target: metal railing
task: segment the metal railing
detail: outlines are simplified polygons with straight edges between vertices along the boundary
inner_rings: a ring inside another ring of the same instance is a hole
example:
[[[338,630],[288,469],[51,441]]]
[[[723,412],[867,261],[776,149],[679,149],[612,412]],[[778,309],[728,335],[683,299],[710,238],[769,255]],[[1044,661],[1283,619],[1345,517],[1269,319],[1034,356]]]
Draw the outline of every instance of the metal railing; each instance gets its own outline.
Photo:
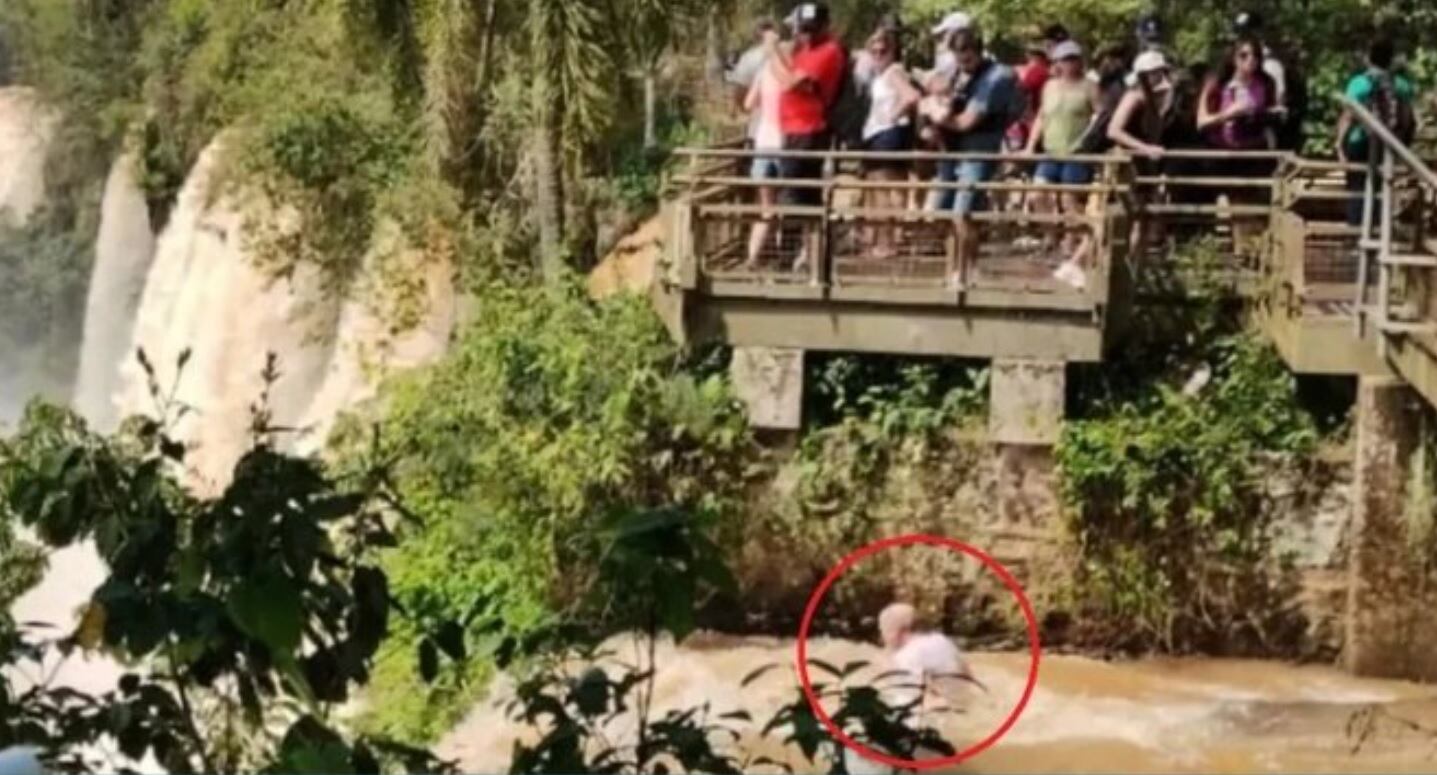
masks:
[[[1382,336],[1377,339],[1385,357],[1391,336],[1422,336],[1437,333],[1437,321],[1432,318],[1433,269],[1437,269],[1437,246],[1428,240],[1429,224],[1437,191],[1437,176],[1412,149],[1399,139],[1368,108],[1344,95],[1341,102],[1367,134],[1370,153],[1363,174],[1362,214],[1357,243],[1357,280],[1354,292],[1354,327],[1359,338],[1365,334],[1369,315]],[[1404,179],[1412,184],[1403,189]],[[1375,270],[1375,290],[1371,280]]]

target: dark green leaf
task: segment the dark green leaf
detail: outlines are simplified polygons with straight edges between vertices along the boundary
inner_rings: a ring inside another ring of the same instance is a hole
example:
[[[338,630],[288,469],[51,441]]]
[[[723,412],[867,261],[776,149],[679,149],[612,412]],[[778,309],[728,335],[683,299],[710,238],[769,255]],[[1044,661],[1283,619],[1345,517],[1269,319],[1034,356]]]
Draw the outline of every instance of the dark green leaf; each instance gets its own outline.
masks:
[[[466,657],[464,633],[458,623],[451,620],[443,623],[435,634],[434,639],[440,649],[452,659],[456,661],[463,661]]]
[[[742,678],[740,685],[741,688],[746,687],[760,678],[765,674],[780,666],[776,663],[772,663],[763,665],[752,671]]]
[[[276,574],[271,573],[243,581],[232,590],[226,602],[227,611],[238,627],[249,636],[263,643],[276,655],[288,655],[296,651],[301,641],[303,617],[299,592],[289,580]]]
[[[589,718],[597,717],[606,711],[611,693],[611,684],[606,673],[598,668],[590,668],[582,674],[572,690],[572,701],[581,714]]]
[[[426,683],[434,681],[438,674],[439,667],[438,650],[434,642],[429,637],[420,641],[418,653],[420,675]]]

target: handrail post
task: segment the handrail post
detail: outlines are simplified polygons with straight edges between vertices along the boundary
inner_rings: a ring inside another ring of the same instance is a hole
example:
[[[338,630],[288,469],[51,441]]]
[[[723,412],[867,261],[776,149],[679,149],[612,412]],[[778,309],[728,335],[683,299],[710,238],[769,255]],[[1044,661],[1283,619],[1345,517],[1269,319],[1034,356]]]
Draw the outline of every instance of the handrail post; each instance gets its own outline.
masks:
[[[1357,247],[1358,273],[1356,288],[1355,310],[1356,334],[1359,339],[1364,338],[1367,310],[1366,305],[1369,268],[1369,256],[1374,216],[1375,177],[1378,171],[1378,150],[1373,138],[1369,136],[1369,150],[1365,174],[1362,217]]]
[[[1392,247],[1395,214],[1394,189],[1393,179],[1395,175],[1394,153],[1384,142],[1382,150],[1382,198],[1379,205],[1381,209],[1381,221],[1378,254],[1378,296],[1377,300],[1379,333],[1385,333],[1390,321],[1391,268],[1389,261],[1393,254]],[[1385,336],[1379,338],[1379,352],[1385,358],[1387,344]]]
[[[822,192],[823,198],[823,208],[821,218],[821,226],[817,233],[820,243],[814,251],[814,259],[810,267],[810,284],[816,288],[825,284],[825,278],[831,276],[827,270],[831,266],[833,246],[832,232],[833,228],[832,208],[836,185],[836,174],[825,175]]]

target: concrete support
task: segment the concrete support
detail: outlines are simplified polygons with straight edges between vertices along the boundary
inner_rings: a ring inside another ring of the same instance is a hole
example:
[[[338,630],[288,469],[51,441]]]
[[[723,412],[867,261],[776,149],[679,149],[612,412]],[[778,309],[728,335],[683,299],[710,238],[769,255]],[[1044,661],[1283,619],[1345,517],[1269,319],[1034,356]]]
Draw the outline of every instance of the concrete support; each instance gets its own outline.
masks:
[[[1411,515],[1406,492],[1410,463],[1420,437],[1421,415],[1414,391],[1396,379],[1383,377],[1360,378],[1356,411],[1357,442],[1354,475],[1354,508],[1348,565],[1349,578],[1343,659],[1348,670],[1362,676],[1437,681],[1437,588],[1437,571],[1429,542],[1417,540],[1424,530],[1415,520],[1431,520],[1433,515]]]
[[[797,430],[801,427],[804,374],[804,350],[758,347],[737,347],[733,350],[730,368],[731,377],[737,396],[747,404],[750,424],[757,428],[781,430]]]
[[[1061,432],[1065,401],[1065,363],[1061,361],[1047,361],[995,359],[991,366],[989,431],[992,441],[998,444],[1028,446],[1051,446],[1057,442]]]

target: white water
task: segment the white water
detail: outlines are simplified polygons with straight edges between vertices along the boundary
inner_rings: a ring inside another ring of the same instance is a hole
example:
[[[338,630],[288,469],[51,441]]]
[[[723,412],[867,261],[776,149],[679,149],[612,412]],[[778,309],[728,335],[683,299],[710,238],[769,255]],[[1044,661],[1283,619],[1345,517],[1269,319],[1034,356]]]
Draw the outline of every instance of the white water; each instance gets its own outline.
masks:
[[[250,445],[251,407],[260,399],[267,353],[276,354],[281,377],[273,386],[269,404],[273,424],[313,429],[310,435],[291,437],[297,447],[316,452],[337,414],[374,395],[379,379],[395,370],[425,364],[444,353],[455,318],[455,298],[450,265],[418,264],[398,250],[408,280],[420,279],[426,313],[417,327],[397,332],[373,311],[386,291],[377,279],[364,277],[345,300],[324,294],[317,272],[303,267],[290,278],[273,280],[254,267],[246,246],[242,215],[232,200],[214,194],[213,179],[220,151],[217,145],[206,150],[191,173],[158,240],[151,230],[147,207],[129,159],[117,160],[106,183],[93,273],[87,300],[80,372],[73,391],[75,408],[102,432],[132,414],[154,415],[157,406],[135,352],[143,347],[154,367],[163,395],[189,408],[173,430],[190,448],[190,485],[201,493],[213,493],[227,482],[234,464]],[[6,217],[27,216],[43,203],[43,157],[48,128],[27,90],[0,89],[0,209]],[[78,612],[104,577],[106,569],[91,545],[84,543],[53,554],[43,582],[17,601],[12,611],[18,621],[43,625],[53,637],[66,634],[76,625]],[[51,662],[23,678],[94,693],[113,688],[122,668],[109,658],[76,654],[62,663]],[[15,375],[0,362],[0,421],[13,420],[26,399],[11,388]],[[182,374],[175,373],[179,354],[192,352]]]
[[[159,242],[139,304],[130,351],[143,350],[153,367],[161,401],[150,392],[150,380],[137,359],[126,359],[121,369],[118,408],[121,416],[158,413],[167,400],[173,408],[188,407],[171,428],[175,438],[187,444],[191,484],[203,493],[224,487],[235,462],[252,443],[253,409],[265,389],[263,374],[268,354],[275,353],[282,376],[271,393],[268,407],[274,424],[288,426],[298,423],[326,368],[337,301],[325,301],[317,268],[301,267],[289,278],[271,279],[255,267],[246,247],[243,218],[229,198],[214,195],[212,180],[221,150],[216,144],[204,152],[182,190],[170,220]],[[182,370],[179,361],[186,351],[191,355]]]
[[[45,152],[54,130],[54,118],[38,103],[32,90],[21,87],[0,88],[0,212],[15,223],[24,223],[44,201],[44,171]]]
[[[1329,667],[1299,667],[1280,663],[1205,659],[1107,663],[1081,657],[1049,656],[1042,661],[1036,691],[1018,722],[997,745],[957,769],[964,772],[1437,772],[1432,741],[1388,726],[1361,754],[1353,756],[1345,728],[1350,715],[1366,704],[1379,704],[1402,716],[1430,724],[1437,723],[1437,688],[1399,682],[1356,679]],[[797,699],[792,640],[707,636],[692,639],[680,648],[665,643],[658,651],[655,714],[710,704],[712,715],[746,709],[755,723],[740,726],[742,753],[778,757],[805,773],[819,769],[775,740],[763,740],[757,733],[778,708]],[[1023,691],[1029,663],[1026,653],[981,653],[970,656],[975,671],[992,693],[970,692],[963,715],[942,717],[935,725],[960,749],[989,736],[1016,705]],[[511,722],[502,707],[512,696],[512,682],[500,678],[492,695],[440,743],[441,754],[458,759],[461,772],[505,772],[515,740],[533,741],[533,732]],[[874,666],[866,675],[887,668],[884,655],[874,645],[815,638],[809,655],[838,665],[862,659]],[[633,717],[622,718],[608,729],[612,741],[632,740]],[[746,688],[739,687],[743,677],[764,664],[780,665]],[[611,643],[617,658],[633,662],[632,642],[620,638]]]
[[[45,188],[44,160],[54,127],[54,118],[38,103],[31,89],[19,87],[0,88],[0,221],[17,225],[25,223],[43,203]],[[39,384],[34,375],[25,373],[21,365],[0,362],[0,427],[13,423],[34,391],[54,386]]]
[[[98,432],[112,431],[118,419],[116,401],[122,363],[133,356],[133,327],[148,273],[155,254],[156,239],[151,227],[146,199],[135,179],[134,159],[127,155],[115,162],[106,184],[96,247],[95,264],[88,292],[79,370],[74,393],[74,407]]]

